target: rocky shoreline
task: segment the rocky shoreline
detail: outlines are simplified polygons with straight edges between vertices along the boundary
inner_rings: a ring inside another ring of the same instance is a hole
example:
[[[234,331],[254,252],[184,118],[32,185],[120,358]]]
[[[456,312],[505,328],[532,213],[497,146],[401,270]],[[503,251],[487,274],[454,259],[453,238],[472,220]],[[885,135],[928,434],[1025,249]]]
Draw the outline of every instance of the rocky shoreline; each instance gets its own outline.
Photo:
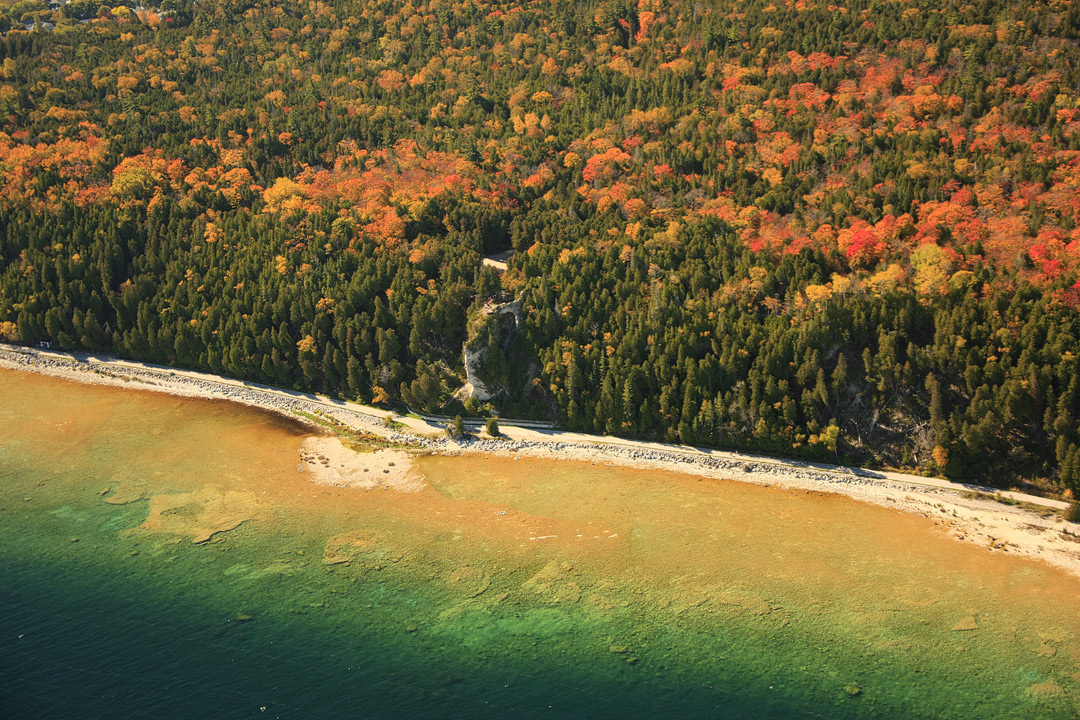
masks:
[[[750,461],[740,461],[688,453],[598,444],[474,437],[462,440],[425,436],[396,430],[374,416],[343,408],[332,407],[300,397],[290,397],[253,386],[205,380],[170,371],[100,363],[0,348],[0,367],[68,378],[83,382],[130,387],[132,382],[139,382],[139,388],[188,397],[226,400],[278,413],[317,428],[325,427],[302,414],[320,416],[360,431],[373,434],[393,443],[442,454],[475,453],[524,455],[547,458],[555,457],[618,463],[675,465],[683,472],[715,472],[749,475],[757,473],[799,482],[818,482],[830,485],[838,483],[882,487],[893,483],[851,473],[847,475]]]
[[[1080,576],[1080,527],[1049,511],[1038,513],[974,495],[966,496],[949,489],[910,484],[856,469],[820,470],[794,463],[766,462],[714,456],[706,453],[612,444],[540,439],[478,438],[454,440],[446,436],[404,431],[371,408],[366,412],[304,394],[162,368],[49,354],[9,346],[0,348],[0,368],[32,372],[80,382],[163,392],[178,396],[231,401],[274,412],[325,432],[327,426],[311,418],[322,418],[357,431],[369,433],[416,452],[445,455],[480,454],[508,457],[581,462],[683,473],[718,480],[731,480],[804,491],[835,493],[931,518],[959,540],[980,544],[994,550],[1037,557]]]
[[[0,348],[0,366],[94,383],[130,387],[132,382],[138,382],[140,389],[159,391],[179,396],[226,400],[278,413],[316,428],[324,427],[302,414],[321,416],[355,430],[373,434],[393,443],[440,454],[479,453],[608,462],[639,467],[647,466],[693,473],[719,473],[725,477],[738,474],[742,480],[770,484],[785,479],[792,483],[818,483],[835,489],[836,484],[897,489],[894,483],[852,473],[846,475],[751,461],[740,461],[706,455],[618,446],[521,439],[478,438],[459,440],[419,435],[394,429],[375,417],[344,408],[335,408],[300,397],[289,397],[255,387],[200,379],[163,370],[114,365]]]

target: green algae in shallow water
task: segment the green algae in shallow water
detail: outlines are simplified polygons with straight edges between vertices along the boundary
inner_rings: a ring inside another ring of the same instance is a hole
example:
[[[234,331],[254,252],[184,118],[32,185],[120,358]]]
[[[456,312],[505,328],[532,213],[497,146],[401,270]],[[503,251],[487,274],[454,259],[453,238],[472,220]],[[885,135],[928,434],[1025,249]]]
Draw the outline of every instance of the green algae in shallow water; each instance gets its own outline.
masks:
[[[845,500],[585,465],[470,458],[429,458],[420,463],[431,487],[413,495],[316,487],[295,471],[301,434],[287,422],[232,406],[70,384],[0,372],[0,427],[0,715],[11,717],[251,715],[393,717],[641,717],[824,717],[1073,718],[1078,712],[1078,619],[1068,611],[1080,583],[1054,570],[952,543],[921,521]],[[102,492],[119,476],[145,484],[144,497],[113,505]],[[193,544],[198,534],[240,515],[247,520]]]

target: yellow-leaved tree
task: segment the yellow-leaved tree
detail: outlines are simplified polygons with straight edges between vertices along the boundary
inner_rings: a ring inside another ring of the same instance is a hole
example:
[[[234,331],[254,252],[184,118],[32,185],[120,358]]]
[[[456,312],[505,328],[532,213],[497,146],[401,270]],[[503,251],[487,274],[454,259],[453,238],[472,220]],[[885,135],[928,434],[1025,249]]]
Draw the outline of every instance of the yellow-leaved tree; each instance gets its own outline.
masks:
[[[917,291],[920,295],[929,296],[939,295],[948,290],[948,282],[952,272],[952,262],[946,252],[938,245],[931,243],[926,243],[915,250],[911,256],[912,265],[915,271],[914,284]]]

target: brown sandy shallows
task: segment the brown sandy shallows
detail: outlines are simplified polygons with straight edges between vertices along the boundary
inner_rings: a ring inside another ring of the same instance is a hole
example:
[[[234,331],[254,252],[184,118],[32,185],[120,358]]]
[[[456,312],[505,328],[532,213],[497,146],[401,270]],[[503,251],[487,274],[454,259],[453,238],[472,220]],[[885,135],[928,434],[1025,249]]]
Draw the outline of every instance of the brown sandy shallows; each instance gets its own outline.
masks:
[[[861,503],[834,493],[764,487],[757,484],[609,464],[471,453],[456,457],[433,455],[414,459],[425,483],[414,492],[368,492],[349,486],[313,483],[310,471],[297,472],[302,452],[310,458],[321,446],[374,463],[375,453],[358,455],[326,435],[313,445],[296,428],[231,403],[179,400],[160,393],[116,393],[109,389],[0,372],[0,396],[6,398],[0,424],[12,445],[11,463],[31,446],[38,458],[66,448],[65,471],[12,491],[21,506],[25,498],[58,511],[69,493],[94,494],[98,502],[146,503],[146,522],[126,532],[144,552],[168,558],[171,543],[204,541],[218,546],[213,556],[237,559],[226,571],[251,578],[290,573],[315,562],[328,573],[400,586],[406,578],[421,578],[445,598],[445,610],[426,621],[435,633],[477,621],[503,602],[530,608],[577,607],[597,618],[625,619],[651,613],[679,625],[708,631],[719,617],[741,618],[778,637],[788,626],[817,637],[856,641],[876,652],[919,652],[971,643],[998,644],[1011,654],[1054,666],[1052,680],[1068,694],[1079,662],[1080,617],[1060,611],[1075,603],[1078,578],[1046,565],[960,543],[919,516]],[[275,554],[248,568],[241,553],[229,554],[254,537],[274,540]],[[643,638],[635,630],[613,635],[609,646],[631,654]],[[332,468],[334,455],[323,452],[313,456],[321,470]],[[1030,693],[1049,696],[1055,688],[1037,687]],[[945,515],[931,504],[921,510]]]
[[[535,446],[523,450],[488,452],[488,456],[511,458],[574,461],[592,464],[598,467],[628,467],[694,476],[707,480],[730,480],[762,486],[836,494],[930,519],[953,538],[997,552],[1040,559],[1080,577],[1080,523],[1067,522],[1056,512],[1000,502],[984,494],[956,492],[952,490],[870,480],[844,479],[835,481],[822,474],[774,474],[767,471],[745,472],[728,468],[720,469],[688,465],[680,459],[645,459],[628,462],[626,456],[599,446],[583,450],[580,446],[563,449]],[[465,455],[468,450],[446,452],[450,455]]]
[[[647,469],[630,469],[591,463],[473,455],[431,456],[417,460],[429,485],[419,494],[377,493],[361,524],[386,534],[386,553],[403,552],[415,564],[469,560],[481,545],[489,578],[471,567],[433,574],[432,581],[460,591],[461,599],[443,617],[482,609],[508,592],[510,601],[545,606],[590,606],[600,613],[649,612],[692,626],[723,615],[754,622],[768,633],[783,633],[790,622],[794,628],[823,627],[863,641],[876,652],[921,651],[932,645],[1003,641],[1010,651],[1045,658],[1053,651],[1063,670],[1076,668],[1080,627],[1077,617],[1059,611],[1074,600],[1078,585],[1075,576],[1012,553],[989,552],[957,542],[921,517],[859,502],[835,493],[790,490]],[[619,638],[612,645],[634,645]]]
[[[855,499],[933,519],[955,538],[996,552],[1037,558],[1080,576],[1080,524],[1065,522],[1058,513],[1006,505],[985,497],[964,495],[949,483],[884,472],[881,477],[822,471],[800,463],[685,448],[667,451],[652,443],[626,441],[558,432],[538,432],[516,427],[503,428],[510,441],[501,443],[460,444],[416,436],[439,429],[419,419],[401,417],[409,432],[388,428],[382,423],[383,413],[371,408],[269,389],[193,372],[160,370],[125,361],[94,359],[84,363],[69,357],[0,347],[0,368],[37,373],[79,382],[146,390],[196,398],[223,399],[298,419],[293,411],[298,409],[321,414],[354,429],[381,435],[393,441],[424,445],[440,453],[578,461],[630,468],[664,470],[710,479],[730,479],[759,485],[842,494]],[[399,449],[380,452],[405,454],[402,464],[388,455],[375,453],[368,459],[347,458],[348,449],[334,447],[324,438],[326,465],[318,458],[299,462],[317,483],[349,489],[381,486],[416,491],[422,481],[403,472],[408,454]],[[718,456],[726,459],[726,467],[712,467],[707,464]],[[384,477],[373,482],[363,476],[374,473]],[[1065,504],[1031,498],[1057,507]]]

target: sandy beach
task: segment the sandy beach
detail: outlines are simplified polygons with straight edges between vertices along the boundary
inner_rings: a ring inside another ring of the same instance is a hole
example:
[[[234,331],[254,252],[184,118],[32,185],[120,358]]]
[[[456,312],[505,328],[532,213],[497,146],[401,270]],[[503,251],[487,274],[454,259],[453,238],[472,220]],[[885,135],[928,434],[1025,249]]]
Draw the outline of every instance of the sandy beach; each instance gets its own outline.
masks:
[[[1005,492],[999,501],[962,484],[898,474],[834,467],[691,448],[667,447],[652,443],[503,426],[504,437],[455,442],[440,433],[437,425],[415,418],[395,416],[393,425],[385,423],[386,411],[330,399],[186,371],[148,366],[105,358],[89,358],[0,346],[0,368],[37,373],[80,382],[168,393],[178,396],[231,401],[285,415],[306,422],[321,434],[304,441],[296,470],[308,474],[313,483],[362,490],[384,489],[413,493],[423,487],[423,477],[414,469],[412,459],[418,453],[443,454],[479,453],[507,457],[524,457],[665,470],[698,476],[704,480],[732,480],[795,490],[836,493],[930,519],[958,541],[975,544],[992,551],[1038,558],[1080,576],[1080,524],[1065,522],[1058,511],[1065,503]],[[387,439],[397,447],[359,453],[347,447],[313,417]]]
[[[413,460],[414,452],[394,449],[380,449],[369,452],[358,452],[346,446],[336,437],[312,436],[302,443],[301,462],[297,467],[299,472],[306,472],[315,484],[367,490],[381,489],[402,492],[417,492],[424,487],[423,477],[415,467]]]

